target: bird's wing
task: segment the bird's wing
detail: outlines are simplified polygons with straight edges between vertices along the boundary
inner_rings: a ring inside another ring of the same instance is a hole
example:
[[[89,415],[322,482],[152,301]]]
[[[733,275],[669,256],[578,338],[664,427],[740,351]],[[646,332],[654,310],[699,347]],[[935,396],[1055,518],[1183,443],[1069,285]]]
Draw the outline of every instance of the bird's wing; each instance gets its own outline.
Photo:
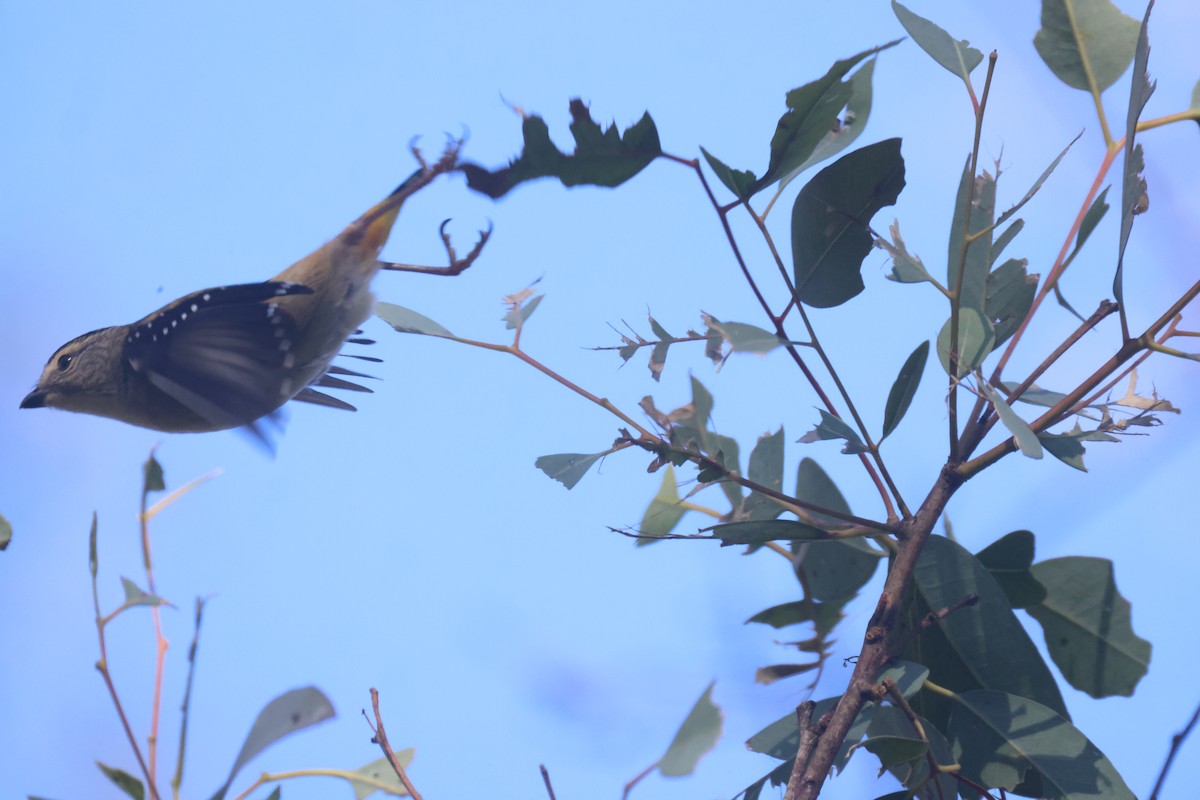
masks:
[[[206,289],[181,299],[135,324],[126,340],[125,355],[130,365],[160,390],[220,428],[248,425],[273,411],[305,387],[292,385],[292,352],[296,331],[296,321],[273,300],[288,295],[312,293],[308,286],[284,282],[269,282]]]

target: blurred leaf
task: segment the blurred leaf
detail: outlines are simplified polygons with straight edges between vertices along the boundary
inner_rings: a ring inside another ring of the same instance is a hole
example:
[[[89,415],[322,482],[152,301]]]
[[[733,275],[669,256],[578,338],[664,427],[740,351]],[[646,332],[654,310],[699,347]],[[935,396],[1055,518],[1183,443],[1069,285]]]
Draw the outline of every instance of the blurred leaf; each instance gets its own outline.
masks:
[[[921,800],[950,800],[957,797],[957,782],[951,773],[939,772],[935,777],[930,774],[930,766],[927,758],[919,758],[908,764],[900,764],[891,770],[892,774],[906,786],[915,792],[915,797]],[[955,757],[950,744],[943,733],[931,722],[917,715],[917,718],[924,730],[929,741],[929,748],[938,765],[949,765],[955,763]],[[910,795],[902,792],[907,800]],[[931,786],[931,780],[936,782]]]
[[[719,707],[714,704],[711,697],[714,684],[710,683],[708,687],[697,701],[676,734],[667,751],[658,763],[660,773],[665,776],[676,777],[691,774],[699,760],[714,747],[721,734],[723,715]]]
[[[707,161],[715,176],[740,200],[746,200],[753,194],[756,177],[752,171],[746,170],[737,170],[729,167],[708,152],[705,148],[701,147],[701,151]]]
[[[710,328],[720,333],[724,340],[729,342],[733,352],[746,352],[760,354],[764,354],[786,343],[774,333],[752,325],[735,322],[721,322],[706,314],[704,319]]]
[[[1103,798],[1107,800],[1136,800],[1110,761],[1085,736],[1054,710],[1032,700],[1001,691],[977,690],[959,693],[946,731],[964,776],[981,785],[1012,790],[1035,774],[1040,780],[1042,798]]]
[[[292,733],[331,718],[335,715],[332,704],[322,692],[314,687],[307,687],[286,692],[270,701],[260,712],[244,742],[225,783],[213,796],[212,800],[223,800],[238,771],[266,748]]]
[[[861,61],[900,42],[896,40],[889,43],[836,62],[822,78],[787,92],[786,100],[787,110],[780,119],[771,142],[771,154],[767,171],[755,184],[753,192],[757,192],[794,171],[806,162],[831,131],[835,130],[839,114],[851,99],[853,91],[849,81],[842,83],[842,78]]]
[[[1096,698],[1133,695],[1136,685],[1147,672],[1151,654],[1151,644],[1134,633],[1131,623],[1131,605],[1118,591],[1114,581],[1112,561],[1105,559],[1075,556],[1051,559],[1032,565],[1032,575],[1046,587],[1047,596],[1041,604],[1026,609],[1042,626],[1049,653],[1067,681],[1075,688]]]
[[[1120,309],[1123,334],[1126,329],[1123,290],[1123,259],[1135,216],[1146,211],[1149,204],[1146,181],[1143,175],[1144,163],[1142,147],[1135,144],[1136,125],[1144,106],[1155,89],[1155,84],[1150,81],[1146,69],[1149,52],[1149,47],[1146,29],[1153,1],[1147,6],[1146,14],[1136,39],[1133,75],[1125,131],[1125,154],[1122,186],[1121,219],[1117,270],[1114,277],[1113,292]],[[1137,23],[1113,9],[1113,13],[1132,26]]]
[[[900,152],[901,139],[893,138],[853,151],[819,172],[800,190],[793,207],[791,231],[796,300],[821,308],[840,305],[861,292],[864,286],[860,273],[862,262],[871,249],[873,240],[868,228],[871,219],[882,207],[894,204],[904,186],[904,162]]]
[[[165,485],[163,468],[152,453],[144,464],[144,472],[143,493],[148,494],[152,492],[165,491]]]
[[[603,129],[591,118],[589,109],[580,99],[572,99],[569,105],[572,122],[570,126],[577,147],[571,156],[560,152],[550,139],[547,125],[540,116],[525,116],[522,125],[524,145],[521,155],[504,168],[489,170],[471,163],[463,163],[460,167],[470,188],[495,199],[501,197],[521,183],[544,177],[557,177],[565,186],[588,185],[615,187],[634,177],[662,152],[655,124],[647,112],[635,125],[619,133],[615,124]]]
[[[803,542],[796,547],[797,572],[803,571],[809,591],[814,599],[830,602],[850,600],[870,580],[885,555],[862,539],[842,539],[840,540]]]
[[[1042,173],[1023,197],[1013,206],[1004,212],[996,219],[995,224],[998,227],[1010,218],[1022,207],[1031,200],[1051,174],[1057,167],[1070,149],[1083,135],[1082,130],[1061,152]]]
[[[1091,204],[1082,221],[1077,235],[1072,255],[1080,249],[1102,219],[1110,207],[1106,200],[1106,195],[1111,186],[1106,186]]]
[[[975,605],[960,608],[939,619],[912,640],[900,657],[920,662],[930,669],[930,680],[957,693],[978,689],[996,689],[1033,698],[1067,716],[1067,712],[1056,681],[1009,604],[1007,596],[986,568],[964,548],[944,537],[934,535],[926,543],[914,572],[914,602],[910,615],[906,614],[904,627],[917,626],[925,615],[952,607],[972,594],[980,598]],[[912,700],[915,711],[943,726],[949,713],[949,700],[923,692]]]
[[[1153,389],[1150,397],[1137,394],[1137,372],[1135,368],[1130,374],[1130,380],[1125,393],[1120,399],[1112,401],[1114,404],[1143,411],[1181,413],[1169,400],[1159,397]]]
[[[1067,397],[1064,393],[1044,389],[1033,383],[1021,396],[1017,398],[1017,402],[1022,402],[1045,407],[1053,407]],[[1004,387],[1009,394],[1017,388],[1018,382],[1003,382]]]
[[[795,493],[795,497],[831,510],[847,514],[852,513],[849,505],[834,482],[815,460],[804,456],[798,466]],[[810,511],[811,520],[818,524],[842,524],[840,520]]]
[[[1042,0],[1041,28],[1034,37],[1034,45],[1042,59],[1056,76],[1071,88],[1092,92],[1091,81],[1095,81],[1096,92],[1101,92],[1113,84],[1125,71],[1133,58],[1137,39],[1137,21],[1120,12],[1110,0]]]
[[[959,309],[969,308],[982,312],[985,307],[986,283],[989,270],[993,236],[989,230],[993,224],[996,186],[995,178],[985,171],[979,177],[971,176],[969,158],[961,176],[951,227],[947,260],[947,287],[952,291],[960,291]],[[980,236],[966,245],[966,233]],[[960,266],[962,270],[962,290],[958,289]],[[969,230],[967,215],[970,209]],[[964,245],[967,247],[964,262]]]
[[[416,312],[400,306],[380,301],[375,303],[374,314],[399,332],[418,334],[446,338],[454,338],[453,334],[447,329],[435,321]]]
[[[643,516],[637,532],[649,538],[638,538],[635,544],[640,547],[651,544],[660,539],[652,537],[662,537],[671,532],[686,512],[680,503],[674,468],[668,464],[658,491]]]
[[[821,662],[817,661],[806,664],[785,664],[762,667],[757,669],[755,675],[756,683],[768,685],[782,679],[809,672],[819,667]]]
[[[1027,261],[1023,259],[1010,259],[991,272],[987,277],[985,308],[986,315],[993,325],[995,338],[993,350],[1004,343],[1018,328],[1028,313],[1036,293],[1037,277],[1028,275],[1026,271]]]
[[[648,365],[652,377],[656,382],[660,380],[667,356],[673,338],[654,317],[647,315],[653,334],[659,339],[653,348]]]
[[[1041,459],[1043,455],[1043,448],[1037,436],[1025,421],[1015,413],[1002,396],[986,383],[980,383],[982,390],[994,407],[1001,422],[1013,436],[1018,448],[1023,455],[1035,459]]]
[[[994,265],[1003,251],[1019,233],[1023,230],[1024,224],[1024,220],[1018,218],[1011,223],[1001,234],[994,239],[989,258],[990,264]]]
[[[890,280],[901,283],[935,282],[928,272],[919,257],[909,252],[900,233],[898,220],[894,220],[889,229],[892,237],[891,243],[881,238],[874,243],[885,250],[893,258],[892,271],[886,277]]]
[[[982,61],[983,55],[980,51],[969,46],[969,42],[965,40],[958,41],[944,30],[932,22],[914,13],[899,3],[893,0],[892,9],[899,21],[915,42],[940,65],[970,85],[969,75]]]
[[[1055,433],[1043,432],[1038,434],[1039,439],[1046,450],[1065,464],[1081,471],[1087,472],[1083,458],[1085,452],[1084,441],[1097,441],[1118,442],[1118,438],[1100,430],[1084,431],[1077,421],[1074,429],[1065,433]]]
[[[892,706],[885,706],[877,709],[867,730],[867,738],[855,746],[863,748],[877,756],[885,769],[892,770],[924,756],[929,745],[919,737],[909,720],[901,710]]]
[[[848,82],[849,94],[841,121],[835,117],[832,128],[821,138],[807,159],[782,177],[780,184],[780,190],[787,185],[806,169],[835,155],[851,144],[862,132],[870,116],[873,94],[872,82],[875,59],[870,59],[851,76]]]
[[[544,294],[533,296],[528,302],[524,302],[524,298],[511,302],[510,309],[503,318],[506,324],[506,329],[511,330],[521,328],[544,298]]]
[[[801,623],[812,622],[819,636],[824,636],[831,632],[842,617],[843,603],[822,603],[811,600],[800,600],[777,605],[759,612],[746,620],[746,624],[753,623],[765,624],[777,629]]]
[[[272,791],[268,796],[266,800],[281,800],[281,785],[276,785]]]
[[[588,454],[570,453],[547,455],[537,458],[534,466],[541,470],[549,477],[561,483],[568,489],[573,488],[589,470],[593,464],[608,454],[608,450],[600,453]]]
[[[796,441],[803,443],[810,443],[822,440],[830,440],[843,439],[846,443],[841,451],[846,454],[856,454],[868,451],[855,430],[843,420],[822,409],[818,409],[821,416],[821,420],[816,427]]]
[[[88,565],[94,588],[98,570],[97,538],[98,520],[97,514],[94,510],[89,535],[89,550]]]
[[[3,515],[0,515],[0,551],[4,551],[11,542],[13,532],[11,524]]]
[[[919,345],[905,361],[891,388],[885,408],[881,441],[893,431],[905,415],[919,386],[927,359],[929,350],[929,343],[927,339]]]
[[[108,766],[100,762],[95,762],[100,770],[120,789],[135,800],[144,800],[145,794],[145,788],[141,781],[125,771],[118,768]]]
[[[886,680],[892,680],[904,698],[910,698],[921,689],[929,674],[929,669],[923,665],[908,661],[893,659],[885,669],[876,676],[873,682],[879,684]]]
[[[407,796],[408,794],[386,755],[369,763],[353,771],[389,786],[388,794],[395,796]],[[363,800],[381,789],[367,784],[351,781],[356,800]],[[414,748],[408,748],[394,753],[397,761],[402,767],[407,768],[413,760],[415,753]]]
[[[713,536],[721,540],[721,546],[760,544],[770,541],[808,541],[828,538],[829,534],[825,531],[805,523],[793,520],[782,520],[776,519],[719,524],[702,530],[711,531]]]
[[[991,322],[984,317],[974,307],[960,307],[957,356],[958,376],[960,378],[980,367],[994,348],[994,332]],[[950,373],[949,356],[952,320],[947,320],[939,333],[937,344],[939,359],[945,371]]]
[[[976,558],[989,572],[1006,595],[1012,608],[1024,609],[1042,602],[1046,596],[1046,588],[1030,573],[1030,567],[1033,562],[1035,539],[1034,534],[1027,530],[1018,530],[1006,534],[976,554]]]
[[[778,492],[782,492],[784,457],[784,432],[782,426],[777,432],[760,436],[749,458],[747,476],[750,481]],[[773,498],[755,491],[751,493],[735,515],[734,521],[774,519],[784,510],[783,506]]]
[[[170,605],[167,601],[155,595],[144,592],[135,584],[124,576],[120,578],[123,587],[125,598],[124,604],[127,606],[152,606]]]

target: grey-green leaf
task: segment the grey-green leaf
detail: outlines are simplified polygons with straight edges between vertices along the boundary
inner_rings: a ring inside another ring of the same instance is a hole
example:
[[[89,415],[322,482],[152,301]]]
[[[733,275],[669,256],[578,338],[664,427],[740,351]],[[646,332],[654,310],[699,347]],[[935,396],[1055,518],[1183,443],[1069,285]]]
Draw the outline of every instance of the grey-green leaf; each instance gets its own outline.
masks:
[[[1014,609],[1030,607],[1042,602],[1046,597],[1046,589],[1031,573],[1030,568],[1034,558],[1035,538],[1033,533],[1027,530],[1019,530],[1008,533],[976,554],[978,561],[986,568],[1002,589]]]
[[[1042,173],[1020,201],[1000,215],[996,220],[995,225],[999,226],[1009,219],[1022,207],[1032,199],[1050,175],[1054,171],[1073,145],[1083,134],[1082,130],[1061,152]]]
[[[165,600],[157,596],[143,591],[129,579],[122,577],[120,579],[122,584],[125,596],[124,604],[127,606],[152,606],[170,605]]]
[[[753,172],[748,170],[739,170],[731,168],[709,153],[705,148],[701,147],[701,151],[716,177],[740,200],[745,200],[751,196],[756,178]]]
[[[1041,604],[1027,610],[1042,625],[1048,651],[1065,678],[1075,688],[1097,698],[1119,695],[1131,697],[1137,684],[1147,671],[1151,653],[1151,644],[1134,633],[1131,623],[1131,604],[1116,590],[1112,562],[1106,559],[1075,556],[1047,560],[1032,566],[1033,576],[1046,587],[1047,596]]]
[[[885,408],[881,440],[886,438],[896,427],[903,418],[909,407],[920,383],[929,352],[929,341],[927,340],[919,345],[905,361],[891,388]]]
[[[1123,259],[1135,216],[1147,210],[1149,204],[1146,181],[1143,175],[1144,163],[1142,146],[1135,143],[1136,126],[1142,110],[1155,88],[1146,71],[1149,52],[1147,29],[1150,12],[1153,6],[1152,1],[1148,6],[1136,42],[1136,53],[1134,59],[1134,71],[1126,122],[1121,207],[1121,219],[1117,269],[1114,277],[1113,292],[1120,309],[1123,333],[1126,327],[1125,304],[1123,293]]]
[[[407,793],[398,775],[385,755],[353,771],[388,786],[388,793],[395,796],[405,796]],[[356,800],[363,800],[381,789],[373,785],[351,780]],[[412,747],[395,752],[396,761],[403,767],[407,768],[413,760],[415,753]]]
[[[948,724],[947,733],[964,776],[981,785],[1012,790],[1029,779],[1039,780],[1041,790],[1037,796],[1057,799],[1135,800],[1135,797],[1111,763],[1081,732],[1054,710],[1027,698],[1000,691],[978,690],[959,694]]]
[[[969,42],[965,40],[956,40],[943,29],[932,22],[914,13],[894,0],[891,7],[899,21],[916,43],[940,65],[957,76],[969,85],[969,75],[982,61],[983,55],[980,51],[969,46]]]
[[[1027,263],[1026,259],[1010,259],[987,275],[985,313],[993,327],[995,338],[993,349],[997,348],[1011,336],[1025,319],[1031,307],[1036,293],[1037,277],[1028,275],[1026,269]]]
[[[454,338],[453,334],[447,329],[435,321],[415,311],[393,304],[381,301],[376,303],[374,311],[376,315],[399,332],[426,335],[447,338]]]
[[[1084,431],[1077,421],[1072,430],[1064,433],[1054,433],[1044,432],[1037,434],[1045,449],[1065,464],[1081,471],[1087,472],[1084,462],[1085,449],[1083,441],[1096,441],[1119,442],[1118,438],[1101,430]]]
[[[122,769],[108,766],[97,761],[98,768],[120,789],[126,794],[135,800],[144,800],[145,794],[145,788],[141,781]]]
[[[143,478],[143,492],[147,494],[154,492],[165,490],[164,472],[162,466],[157,460],[153,453],[151,453],[144,465]]]
[[[994,407],[1001,422],[1013,436],[1020,451],[1023,455],[1035,459],[1041,459],[1043,455],[1043,448],[1037,436],[1029,426],[1020,416],[1016,414],[1000,394],[985,383],[981,385],[985,394]]]
[[[211,800],[223,800],[238,771],[266,748],[283,738],[299,730],[331,718],[335,715],[332,704],[322,692],[314,687],[305,687],[286,692],[270,701],[260,712],[247,736],[224,785],[217,792]]]
[[[841,122],[835,119],[831,129],[827,131],[804,161],[781,178],[780,185],[781,189],[808,168],[835,155],[853,143],[863,131],[869,118],[873,96],[873,71],[876,59],[870,59],[851,76],[848,82],[849,92]]]
[[[0,515],[0,551],[4,551],[11,542],[13,531],[11,523],[2,515]]]
[[[786,343],[774,333],[749,324],[734,322],[721,322],[712,317],[708,317],[710,328],[719,332],[724,339],[729,342],[733,352],[743,352],[764,354]]]
[[[843,448],[842,452],[848,454],[854,454],[866,452],[866,447],[857,433],[848,423],[823,409],[818,409],[821,416],[821,420],[814,429],[805,434],[797,442],[810,443],[822,440],[830,440],[843,439],[846,443]]]
[[[973,307],[960,307],[957,356],[957,377],[963,377],[981,366],[994,347],[995,334],[991,322]],[[949,356],[952,322],[948,319],[939,333],[937,347],[940,362],[948,374],[950,373]]]
[[[786,520],[776,519],[729,523],[717,525],[702,530],[712,532],[713,537],[721,540],[721,546],[762,544],[769,541],[808,541],[828,539],[829,534],[819,528],[794,520]]]
[[[892,258],[892,270],[886,277],[890,280],[901,283],[935,282],[932,277],[925,268],[919,256],[909,252],[900,233],[898,220],[894,220],[889,229],[892,237],[892,242],[882,239],[876,240],[876,245],[887,251]]]
[[[871,249],[873,240],[868,230],[869,221],[881,208],[894,204],[905,184],[903,159],[900,151],[901,139],[893,138],[855,150],[819,172],[800,191],[793,206],[791,230],[795,295],[797,301],[822,308],[840,305],[860,293],[864,287],[860,272],[863,261]]]
[[[676,478],[673,466],[669,465],[665,469],[660,487],[643,516],[637,531],[645,537],[635,540],[638,547],[651,544],[672,531],[686,512],[681,503],[677,488]]]
[[[1074,247],[1074,251],[1078,251],[1089,237],[1110,207],[1106,200],[1106,195],[1111,186],[1105,186],[1090,206],[1081,223]]]
[[[573,488],[589,470],[593,464],[609,453],[605,452],[591,454],[567,453],[541,456],[535,460],[535,467],[541,470],[549,477],[561,483],[568,489]]]
[[[721,735],[723,717],[721,709],[712,702],[712,692],[714,684],[710,684],[697,701],[676,734],[667,751],[657,764],[662,775],[671,777],[687,775],[693,771],[700,758],[712,749]]]
[[[1138,31],[1137,21],[1118,10],[1111,0],[1042,0],[1041,28],[1035,36],[1034,45],[1042,59],[1058,78],[1071,87],[1080,90],[1102,92],[1120,78],[1134,57]]]
[[[969,158],[965,163],[956,198],[947,253],[947,287],[953,291],[959,291],[959,308],[972,308],[982,312],[984,308],[987,278],[991,263],[992,233],[995,205],[996,179],[986,171],[978,177],[971,175]],[[967,233],[979,236],[968,243]],[[960,270],[962,277],[962,288],[958,289]]]

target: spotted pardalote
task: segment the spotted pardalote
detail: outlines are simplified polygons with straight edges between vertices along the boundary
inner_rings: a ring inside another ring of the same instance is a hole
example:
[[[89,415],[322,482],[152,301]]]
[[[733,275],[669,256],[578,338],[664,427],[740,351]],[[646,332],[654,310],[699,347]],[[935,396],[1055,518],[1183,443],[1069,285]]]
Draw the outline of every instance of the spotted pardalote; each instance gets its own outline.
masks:
[[[373,311],[374,298],[369,284],[381,268],[453,276],[465,270],[479,253],[489,234],[484,233],[471,253],[459,261],[444,236],[451,259],[448,268],[386,263],[378,258],[404,201],[441,174],[456,169],[457,146],[450,146],[436,163],[425,164],[386,198],[358,218],[331,241],[266,282],[213,288],[191,293],[130,324],[99,329],[74,338],[57,349],[46,364],[35,388],[21,401],[20,408],[50,407],[113,418],[134,425],[168,432],[203,432],[246,426],[261,436],[256,421],[274,413],[290,399],[353,410],[353,406],[313,387],[368,391],[347,378],[368,377],[330,362]]]

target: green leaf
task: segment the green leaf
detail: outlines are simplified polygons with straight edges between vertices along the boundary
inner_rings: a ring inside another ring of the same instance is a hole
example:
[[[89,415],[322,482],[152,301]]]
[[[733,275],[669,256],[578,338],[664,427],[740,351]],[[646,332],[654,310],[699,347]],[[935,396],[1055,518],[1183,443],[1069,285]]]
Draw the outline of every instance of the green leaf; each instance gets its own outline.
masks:
[[[799,600],[782,604],[763,610],[746,620],[746,624],[753,623],[765,624],[777,629],[807,622],[811,622],[819,636],[824,636],[831,632],[842,617],[842,609],[845,603],[822,603],[809,600]]]
[[[873,576],[884,554],[861,539],[843,539],[841,540],[803,542],[797,548],[797,571],[803,571],[811,596],[815,599],[829,602],[846,601],[853,597]]]
[[[893,0],[892,8],[898,20],[916,43],[940,65],[970,85],[969,75],[982,61],[983,55],[979,50],[972,48],[966,40],[957,41],[944,30],[932,22],[914,13],[899,3]]]
[[[1013,436],[1018,448],[1023,455],[1035,459],[1041,459],[1043,455],[1043,448],[1037,436],[1025,421],[1015,413],[1003,397],[988,384],[981,383],[982,390],[994,407],[1001,422]]]
[[[908,251],[900,233],[898,220],[894,220],[889,229],[892,237],[892,242],[882,239],[876,240],[875,244],[887,251],[892,258],[892,271],[886,277],[890,280],[901,283],[912,283],[927,282],[934,283],[933,279],[924,266],[920,258]]]
[[[962,266],[962,288],[960,292],[959,308],[970,308],[982,312],[985,307],[986,283],[991,261],[992,235],[989,231],[994,221],[996,181],[987,171],[977,177],[971,176],[969,158],[961,176],[951,227],[947,260],[947,287],[952,291],[958,290],[959,272]],[[967,245],[966,233],[980,236]],[[967,216],[970,209],[969,232]],[[964,263],[964,245],[967,249]]]
[[[265,800],[281,800],[281,785],[276,785],[272,791]]]
[[[407,791],[404,787],[398,775],[386,756],[375,760],[353,771],[373,780],[385,784],[389,787],[388,794],[395,796],[407,796]],[[380,790],[374,786],[355,781],[350,781],[357,800],[362,800]],[[407,768],[412,763],[415,753],[414,748],[408,748],[394,753],[397,761],[402,767]]]
[[[752,191],[756,192],[795,171],[808,160],[830,132],[834,130],[840,113],[850,101],[853,91],[849,81],[843,83],[842,78],[865,59],[897,44],[902,40],[896,40],[860,53],[847,59],[837,61],[823,77],[787,93],[786,100],[787,110],[780,119],[771,142],[771,151],[768,169],[755,185]]]
[[[1057,167],[1070,149],[1083,135],[1082,130],[1061,152],[1042,173],[1019,202],[1004,212],[997,218],[995,223],[997,227],[1009,219],[1022,207],[1031,200],[1051,174]]]
[[[537,458],[534,466],[541,470],[549,477],[561,483],[568,489],[573,488],[596,462],[608,454],[608,450],[600,453],[589,454],[569,453],[547,455]]]
[[[522,292],[505,299],[510,302],[511,308],[502,319],[506,324],[506,329],[511,330],[522,328],[524,324],[544,298],[544,294],[534,296],[527,302],[523,302],[526,295]]]
[[[1027,259],[1010,259],[994,270],[988,276],[986,286],[985,313],[993,325],[995,338],[993,350],[1004,343],[1018,328],[1028,313],[1036,293],[1037,277],[1028,275],[1026,269]]]
[[[226,781],[211,800],[223,800],[238,771],[256,756],[271,745],[294,732],[332,718],[335,714],[332,704],[322,692],[314,687],[306,687],[286,692],[270,701],[260,712],[252,726],[233,765]]]
[[[100,762],[95,762],[100,770],[121,790],[135,800],[144,800],[145,794],[145,788],[141,781],[127,772],[118,768],[108,766]]]
[[[1133,58],[1137,39],[1137,21],[1120,12],[1110,0],[1042,0],[1041,28],[1035,36],[1034,45],[1042,59],[1058,78],[1072,88],[1091,92],[1094,79],[1096,92],[1101,92],[1113,84],[1125,71]]]
[[[1091,204],[1082,221],[1077,235],[1072,255],[1080,249],[1089,237],[1110,207],[1106,200],[1106,195],[1111,186],[1106,186]]]
[[[1026,609],[1042,626],[1049,653],[1067,681],[1075,688],[1097,698],[1119,695],[1131,697],[1137,684],[1147,671],[1151,653],[1151,644],[1134,633],[1131,623],[1131,604],[1116,590],[1112,562],[1106,559],[1075,556],[1047,560],[1033,565],[1031,574],[1046,587],[1047,595],[1042,604]]]
[[[1087,472],[1083,458],[1085,452],[1084,441],[1097,441],[1118,442],[1118,438],[1101,430],[1084,431],[1077,421],[1072,431],[1064,433],[1055,433],[1043,432],[1038,434],[1039,439],[1047,451],[1064,463],[1081,471]]]
[[[885,439],[896,427],[902,419],[910,406],[916,391],[920,383],[929,352],[929,343],[927,339],[919,345],[905,361],[891,388],[885,408],[881,440]]]
[[[835,484],[815,460],[805,456],[798,466],[794,497],[846,515],[852,513],[849,505]],[[842,524],[841,520],[814,512],[810,512],[811,520],[818,524]]]
[[[722,546],[762,544],[769,541],[807,541],[828,539],[829,535],[826,531],[799,521],[775,519],[719,524],[702,530],[711,531],[714,538],[720,539]]]
[[[747,476],[750,481],[778,492],[782,492],[784,457],[784,432],[782,427],[773,434],[765,434],[759,438],[749,458]],[[782,505],[774,499],[758,492],[752,492],[743,503],[734,518],[735,521],[774,519],[784,510]]]
[[[164,473],[161,464],[158,462],[153,453],[151,453],[144,465],[144,472],[143,493],[146,494],[165,490]]]
[[[638,532],[647,538],[638,538],[635,544],[640,547],[652,544],[672,531],[687,511],[682,507],[678,492],[675,473],[672,466],[668,465],[664,472],[660,488],[647,509],[638,528]]]
[[[375,315],[394,328],[397,332],[418,334],[446,338],[456,338],[450,331],[435,321],[415,311],[390,303],[378,301],[374,309]]]
[[[1149,203],[1146,180],[1143,175],[1144,165],[1143,151],[1140,144],[1135,145],[1136,124],[1144,107],[1156,87],[1150,80],[1146,70],[1149,48],[1146,28],[1153,2],[1147,8],[1136,42],[1136,54],[1134,58],[1134,69],[1125,130],[1125,154],[1122,187],[1120,236],[1119,240],[1118,263],[1114,277],[1113,294],[1121,310],[1122,329],[1125,329],[1125,303],[1123,295],[1123,259],[1135,216],[1147,210]]]
[[[1024,227],[1024,223],[1023,219],[1016,219],[994,240],[990,254],[990,264],[994,265],[1003,251],[1007,246]]]
[[[580,99],[572,99],[569,105],[572,122],[570,126],[576,145],[574,154],[563,154],[551,141],[547,125],[540,116],[526,116],[522,124],[524,143],[523,152],[506,167],[491,171],[470,162],[459,165],[470,188],[495,199],[501,197],[521,183],[545,177],[557,177],[565,186],[588,185],[615,187],[631,179],[662,153],[657,128],[648,113],[621,134],[615,124],[603,129],[591,118],[589,109]]]
[[[964,776],[981,785],[1012,790],[1033,776],[1041,782],[1039,797],[1081,799],[1136,800],[1134,796],[1111,763],[1085,736],[1054,710],[1032,700],[1001,691],[977,690],[959,694],[947,728],[947,733]]]
[[[665,363],[671,343],[672,337],[653,316],[647,315],[652,331],[658,340],[652,350],[648,365],[652,377],[656,382],[660,380],[661,374],[665,367]]]
[[[760,354],[764,354],[787,343],[774,333],[752,325],[735,322],[720,322],[709,315],[705,315],[706,321],[711,329],[720,333],[724,340],[729,342],[733,352],[746,352]]]
[[[1053,407],[1067,397],[1064,393],[1044,389],[1033,383],[1029,388],[1024,391],[1017,401],[1045,407]],[[1011,382],[1003,382],[1004,389],[1010,393],[1016,389],[1019,383]]]
[[[723,715],[719,707],[714,704],[711,697],[714,684],[710,683],[708,687],[697,701],[678,731],[663,757],[658,762],[659,771],[663,776],[676,777],[691,774],[699,760],[714,747],[721,734]]]
[[[915,797],[925,800],[943,799],[948,800],[957,797],[957,782],[951,774],[940,772],[935,777],[931,775],[928,758],[919,758],[906,765],[898,765],[891,770],[892,774],[906,786],[915,792]],[[938,765],[950,765],[956,761],[949,742],[941,731],[929,721],[917,715],[917,718],[924,730],[929,741],[929,747]],[[929,786],[931,780],[936,780],[936,786]],[[909,800],[909,795],[905,794],[905,800]],[[905,723],[912,725],[905,718]]]
[[[857,139],[864,129],[869,118],[873,96],[872,82],[875,59],[870,59],[851,76],[848,82],[849,94],[841,120],[835,118],[831,129],[826,132],[808,157],[800,164],[782,177],[780,184],[781,190],[806,169],[839,153]]]
[[[97,513],[94,510],[89,535],[89,548],[88,565],[90,574],[94,584],[98,571],[97,535],[98,523]]]
[[[891,705],[877,709],[867,730],[867,738],[854,747],[862,747],[878,757],[882,766],[890,770],[924,756],[928,748],[927,743],[920,738],[904,713]]]
[[[755,682],[764,685],[768,685],[779,680],[810,672],[818,668],[821,663],[820,660],[805,664],[785,664],[766,666],[757,669],[755,673]]]
[[[1008,533],[976,554],[976,558],[989,572],[1004,592],[1013,609],[1028,608],[1042,602],[1046,596],[1046,588],[1029,572],[1034,556],[1035,536],[1029,530],[1019,530]]]
[[[11,542],[13,532],[11,524],[3,515],[0,515],[0,551],[4,551]]]
[[[170,605],[163,599],[155,595],[144,592],[135,584],[124,576],[120,578],[122,584],[125,596],[124,606],[153,606]]]
[[[705,148],[701,147],[701,151],[707,161],[715,176],[740,200],[746,200],[753,194],[756,177],[752,171],[746,170],[738,170],[731,168],[709,153]]]
[[[977,689],[995,689],[1034,699],[1068,717],[1056,680],[1008,603],[1006,595],[986,568],[964,548],[944,537],[934,535],[926,543],[914,572],[914,606],[904,625],[917,625],[926,614],[950,608],[972,594],[980,598],[975,605],[959,608],[936,621],[912,641],[901,656],[922,663],[930,669],[930,680],[957,693]],[[915,711],[943,726],[949,711],[946,699],[924,692],[913,699]]]
[[[981,366],[994,347],[995,334],[991,322],[973,307],[960,307],[957,356],[958,378],[963,377]],[[937,347],[940,362],[949,375],[949,355],[952,320],[947,320],[939,333]]]
[[[822,170],[801,189],[794,204],[791,224],[795,296],[797,301],[822,308],[840,305],[861,292],[864,286],[860,273],[862,262],[871,249],[873,240],[868,228],[870,220],[882,207],[894,204],[904,186],[904,162],[900,152],[901,139],[893,138],[853,151]]]
[[[868,452],[866,447],[857,433],[848,423],[823,409],[818,409],[822,419],[815,428],[796,441],[803,443],[810,443],[823,440],[830,440],[843,439],[846,443],[841,452],[847,454],[854,454]]]

